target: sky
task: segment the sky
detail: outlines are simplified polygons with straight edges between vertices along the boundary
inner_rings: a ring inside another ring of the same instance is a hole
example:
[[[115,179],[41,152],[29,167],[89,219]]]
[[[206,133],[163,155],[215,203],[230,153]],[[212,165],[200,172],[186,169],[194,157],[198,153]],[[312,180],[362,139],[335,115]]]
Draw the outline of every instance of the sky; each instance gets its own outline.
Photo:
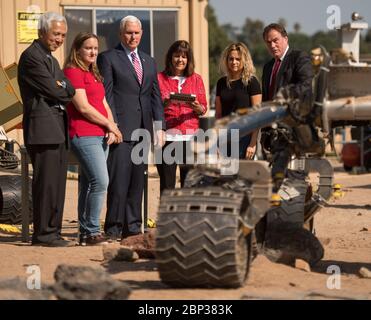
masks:
[[[327,25],[327,21],[334,22],[333,16],[334,12],[330,6],[331,12],[327,13],[329,6],[334,5],[338,7],[340,14],[339,16],[341,24],[349,22],[352,12],[357,11],[371,27],[371,0],[275,0],[209,0],[209,4],[215,9],[219,24],[223,24],[230,23],[235,26],[241,27],[247,17],[254,20],[257,19],[262,20],[266,25],[272,22],[276,22],[280,18],[284,18],[287,22],[287,32],[293,31],[293,26],[297,21],[301,26],[301,31],[310,35],[320,30],[328,30]]]

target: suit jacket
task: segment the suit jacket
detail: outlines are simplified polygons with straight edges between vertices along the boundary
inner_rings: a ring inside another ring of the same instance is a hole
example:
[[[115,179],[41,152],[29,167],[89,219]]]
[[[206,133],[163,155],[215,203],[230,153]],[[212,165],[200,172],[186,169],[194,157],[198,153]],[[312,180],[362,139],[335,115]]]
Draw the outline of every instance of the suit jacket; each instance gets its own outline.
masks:
[[[165,129],[163,106],[158,84],[156,64],[153,58],[143,52],[138,50],[138,54],[143,68],[143,77],[142,84],[140,85],[136,72],[123,47],[120,43],[116,48],[104,52],[99,54],[97,62],[100,71],[104,79],[104,85],[106,92],[106,99],[112,111],[115,122],[117,122],[122,133],[124,141],[132,141],[132,135],[133,131],[139,128],[146,128],[151,134],[153,138],[153,120],[161,122],[162,129]]]
[[[23,107],[24,111],[23,118],[23,122],[24,138],[25,144],[60,144],[68,141],[67,127],[67,115],[64,110],[64,126],[62,129],[60,119],[61,113],[58,109],[52,106],[59,105],[67,105],[71,100],[75,91],[68,79],[66,78],[61,70],[58,62],[45,47],[41,44],[39,40],[35,40],[22,54],[20,58],[18,70],[18,82],[23,102]],[[58,85],[57,81],[65,81],[65,88]]]
[[[293,50],[289,48],[289,49],[281,64],[280,68],[276,77],[276,86],[273,93],[276,94],[279,88],[289,85],[295,85],[295,93],[306,99],[311,97],[313,73],[310,57],[303,51],[297,50]],[[264,65],[262,79],[262,87],[263,101],[269,100],[269,86],[271,74],[275,59],[271,59],[268,63]]]

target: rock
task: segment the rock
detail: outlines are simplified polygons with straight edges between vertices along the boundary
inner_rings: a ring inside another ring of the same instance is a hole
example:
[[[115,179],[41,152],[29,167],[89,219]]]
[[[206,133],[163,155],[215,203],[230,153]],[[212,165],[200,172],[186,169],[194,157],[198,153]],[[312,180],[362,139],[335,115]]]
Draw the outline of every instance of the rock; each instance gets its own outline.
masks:
[[[359,212],[357,215],[358,216],[362,216],[362,213]]]
[[[126,284],[120,281],[113,279],[109,274],[102,270],[83,266],[77,266],[59,265],[56,270],[54,275],[56,282],[52,287],[53,292],[58,299],[65,300],[127,300],[131,290]]]
[[[361,269],[360,267],[359,274],[361,278],[371,279],[371,271],[365,267],[362,267]]]
[[[127,247],[120,247],[118,251],[116,256],[114,259],[114,260],[119,261],[127,261],[131,262],[135,261],[139,259],[139,257],[138,253]]]
[[[131,248],[123,246],[117,245],[108,244],[103,246],[103,256],[105,261],[115,260],[118,261],[125,261],[132,262],[138,260],[139,258],[138,254]]]
[[[331,238],[323,237],[318,237],[319,240],[323,246],[326,246],[330,244],[331,240]]]
[[[133,250],[138,254],[139,258],[146,259],[154,259],[155,257],[155,231],[151,229],[147,232],[148,233],[140,234],[126,238],[121,241],[121,245],[128,247]]]
[[[16,277],[18,278],[8,279],[0,281],[0,300],[48,300],[53,298],[53,293],[48,287],[39,289],[27,289],[27,280]]]
[[[295,268],[308,272],[311,272],[311,269],[309,264],[305,261],[301,259],[296,259],[295,262]]]
[[[108,245],[103,245],[102,248],[104,260],[109,261],[115,259],[115,258],[117,255],[118,251],[120,248],[120,246],[119,245],[107,244]]]
[[[359,231],[362,232],[369,231],[369,229],[365,227],[364,227]]]

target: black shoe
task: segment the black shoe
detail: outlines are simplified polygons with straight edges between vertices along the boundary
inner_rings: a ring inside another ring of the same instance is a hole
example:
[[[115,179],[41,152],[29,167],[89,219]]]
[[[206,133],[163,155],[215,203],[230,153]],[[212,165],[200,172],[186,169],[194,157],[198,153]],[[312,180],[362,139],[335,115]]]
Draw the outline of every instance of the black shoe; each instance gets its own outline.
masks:
[[[104,236],[107,242],[110,243],[114,243],[119,242],[121,241],[121,237],[114,235],[109,234],[105,234]]]
[[[32,246],[52,247],[68,247],[72,245],[73,244],[69,241],[61,239],[55,239],[49,242],[44,242],[34,241],[32,242]]]
[[[86,245],[91,246],[97,245],[101,245],[108,244],[107,238],[100,234],[98,235],[92,236],[88,236],[86,239]]]
[[[81,246],[85,246],[87,245],[86,240],[87,240],[87,236],[84,234],[80,234],[79,237],[78,244]]]

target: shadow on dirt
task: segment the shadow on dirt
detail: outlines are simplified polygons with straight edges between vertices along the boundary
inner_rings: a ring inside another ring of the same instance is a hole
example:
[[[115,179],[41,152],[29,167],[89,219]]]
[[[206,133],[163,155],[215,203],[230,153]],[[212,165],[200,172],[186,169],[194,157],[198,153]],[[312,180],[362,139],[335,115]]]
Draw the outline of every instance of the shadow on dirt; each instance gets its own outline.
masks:
[[[31,242],[22,242],[22,236],[20,235],[9,235],[1,236],[0,234],[0,244],[6,244],[18,247],[26,246],[30,246],[31,244]]]
[[[146,271],[151,272],[156,271],[157,267],[154,261],[155,260],[139,260],[135,262],[131,262],[119,261],[110,260],[109,262],[106,262],[101,265],[106,269],[107,273],[113,274],[117,274],[123,272],[129,272]]]
[[[333,274],[333,271],[334,272],[332,268],[329,269],[330,266],[337,266],[340,268],[340,272],[343,274],[348,274],[359,275],[359,270],[363,267],[368,268],[366,269],[371,270],[371,263],[361,262],[350,262],[331,260],[320,260],[316,265],[312,267],[312,272],[327,274]],[[328,272],[326,271],[329,270]]]
[[[131,289],[135,290],[142,289],[173,289],[164,284],[159,280],[158,281],[154,280],[137,281],[135,280],[126,280],[124,281]]]
[[[356,188],[361,189],[371,189],[371,184],[367,185],[352,186],[351,188],[354,189]]]
[[[327,208],[345,209],[349,209],[354,210],[360,209],[371,210],[371,205],[365,204],[367,205],[362,205],[344,204],[331,204],[324,206]],[[350,211],[350,213],[353,213],[353,211]]]
[[[117,261],[112,260],[102,264],[102,265],[108,273],[112,275],[117,274],[123,272],[136,272],[140,271],[149,272],[154,272],[158,269],[154,260],[140,260],[135,262],[131,262]],[[169,288],[159,280],[125,280],[125,282],[130,288],[135,289],[164,289]]]

